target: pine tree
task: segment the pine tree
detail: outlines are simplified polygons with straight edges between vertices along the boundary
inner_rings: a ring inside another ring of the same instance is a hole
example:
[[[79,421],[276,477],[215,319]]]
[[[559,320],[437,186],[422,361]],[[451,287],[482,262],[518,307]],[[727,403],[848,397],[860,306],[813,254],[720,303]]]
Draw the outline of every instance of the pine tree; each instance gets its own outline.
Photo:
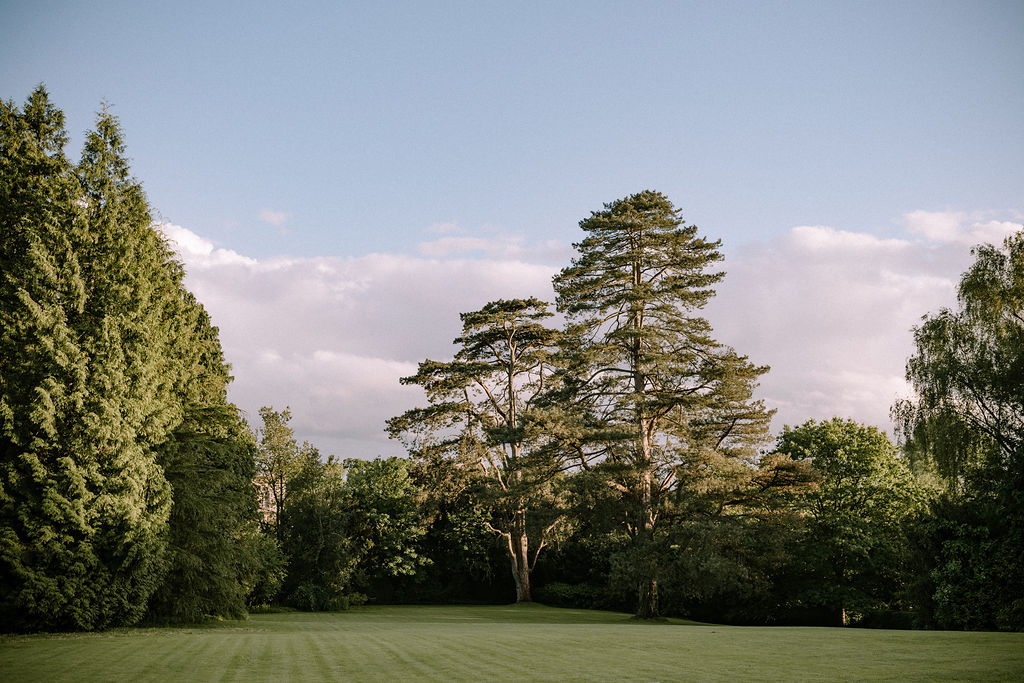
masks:
[[[92,350],[103,391],[96,391],[98,412],[113,405],[116,416],[106,415],[105,424],[117,424],[116,412],[127,418],[116,450],[123,459],[106,478],[107,485],[119,485],[117,475],[137,481],[168,482],[172,500],[170,512],[161,511],[167,524],[158,521],[155,507],[141,512],[152,514],[151,527],[128,537],[132,553],[148,546],[154,559],[147,575],[141,566],[136,576],[146,578],[148,593],[159,588],[148,611],[154,619],[171,621],[196,621],[206,615],[237,617],[245,614],[246,593],[244,576],[259,572],[262,560],[257,553],[255,494],[252,483],[255,472],[254,443],[236,408],[227,402],[228,368],[223,358],[217,333],[203,308],[183,286],[184,271],[153,224],[140,186],[130,177],[118,120],[104,110],[86,144],[79,170],[86,193],[92,240],[88,247],[86,276],[91,276],[95,316],[86,329],[101,330]],[[144,609],[147,601],[140,595],[137,604]]]
[[[130,176],[121,132],[117,119],[104,109],[98,117],[95,130],[88,134],[77,170],[82,187],[86,229],[78,252],[87,292],[85,307],[75,324],[78,339],[89,360],[81,418],[77,426],[81,452],[94,458],[99,476],[90,513],[98,529],[93,544],[101,563],[95,579],[104,586],[101,615],[95,626],[138,622],[165,572],[166,527],[171,505],[170,488],[156,459],[156,448],[182,418],[181,405],[174,393],[172,369],[168,364],[170,298],[174,285],[167,265],[170,253],[152,226],[150,211],[140,184]]]
[[[392,438],[404,438],[412,454],[425,461],[438,457],[452,458],[479,475],[479,489],[495,516],[486,526],[504,542],[515,583],[517,602],[532,601],[530,577],[543,548],[549,543],[552,530],[562,522],[562,515],[555,509],[553,484],[562,470],[562,460],[546,448],[531,415],[552,374],[551,358],[559,333],[541,322],[551,316],[546,303],[534,298],[492,301],[478,311],[462,313],[463,335],[454,342],[460,346],[452,362],[421,361],[417,375],[403,378],[401,383],[422,385],[432,405],[427,408],[414,409],[387,421]]]
[[[708,271],[721,257],[717,243],[698,237],[696,226],[686,225],[669,200],[658,192],[646,191],[611,203],[579,224],[588,236],[575,246],[580,255],[554,279],[558,308],[568,317],[567,338],[577,341],[567,349],[565,388],[560,401],[583,414],[577,423],[589,426],[577,443],[583,466],[600,460],[609,485],[620,494],[625,527],[632,543],[625,572],[638,588],[638,614],[646,618],[658,615],[659,550],[664,540],[662,516],[686,512],[686,498],[715,488],[727,499],[729,490],[741,491],[754,476],[757,447],[767,439],[770,413],[750,396],[759,376],[767,371],[713,340],[709,323],[696,314],[714,294],[713,286],[724,274]]]

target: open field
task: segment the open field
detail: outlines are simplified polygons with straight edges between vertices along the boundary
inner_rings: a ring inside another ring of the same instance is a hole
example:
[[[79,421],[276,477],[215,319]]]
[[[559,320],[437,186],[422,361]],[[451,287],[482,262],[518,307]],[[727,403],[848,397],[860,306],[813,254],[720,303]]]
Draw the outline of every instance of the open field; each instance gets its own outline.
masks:
[[[223,622],[203,628],[129,629],[97,634],[9,636],[0,641],[0,678],[7,681],[94,681],[184,680],[207,681],[357,680],[556,680],[560,681],[781,680],[972,680],[1024,680],[1024,634],[905,631],[774,627],[727,627],[678,621],[639,623],[622,614],[529,606],[374,606],[341,613],[258,614],[245,621]]]

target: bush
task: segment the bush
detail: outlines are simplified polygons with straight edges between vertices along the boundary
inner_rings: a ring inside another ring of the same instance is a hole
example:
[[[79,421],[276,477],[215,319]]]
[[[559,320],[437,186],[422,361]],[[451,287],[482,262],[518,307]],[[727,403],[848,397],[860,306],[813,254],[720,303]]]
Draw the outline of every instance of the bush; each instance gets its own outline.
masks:
[[[540,602],[547,605],[557,607],[568,607],[584,609],[614,609],[614,600],[601,588],[588,584],[570,584],[558,582],[553,582],[535,589],[535,594]]]
[[[346,611],[352,607],[362,605],[367,602],[367,595],[360,593],[351,593],[333,598],[327,602],[329,611]]]
[[[347,610],[354,606],[365,604],[367,596],[361,593],[353,593],[332,596],[324,587],[310,582],[304,582],[297,587],[288,597],[286,604],[296,609],[311,612],[340,611]]]
[[[327,591],[321,586],[308,582],[299,585],[287,598],[286,604],[300,610],[314,612],[327,610],[329,598]]]

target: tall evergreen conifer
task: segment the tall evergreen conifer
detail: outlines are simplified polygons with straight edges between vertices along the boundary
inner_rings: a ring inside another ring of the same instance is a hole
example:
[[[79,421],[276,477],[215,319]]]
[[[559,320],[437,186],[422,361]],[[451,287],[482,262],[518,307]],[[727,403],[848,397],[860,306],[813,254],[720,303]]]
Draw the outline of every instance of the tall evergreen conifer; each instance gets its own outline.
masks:
[[[650,617],[658,615],[659,552],[665,541],[666,516],[687,510],[687,498],[720,489],[719,501],[729,500],[728,491],[741,489],[753,478],[757,446],[767,440],[770,412],[750,397],[758,377],[766,371],[713,340],[709,323],[697,314],[714,294],[713,287],[724,275],[710,270],[721,258],[717,244],[698,236],[696,226],[686,225],[672,203],[659,192],[645,191],[611,203],[579,223],[587,236],[575,246],[580,255],[554,279],[558,307],[568,317],[567,336],[577,342],[568,346],[563,404],[579,407],[585,414],[580,423],[595,426],[581,437],[582,463],[601,461],[609,485],[621,495],[624,525],[632,543],[626,572],[638,588],[638,615]]]
[[[78,181],[62,150],[66,142],[63,114],[51,104],[44,88],[34,91],[21,111],[11,101],[0,104],[0,326],[0,620],[7,628],[90,627],[96,624],[102,588],[92,582],[100,562],[91,545],[97,529],[91,512],[100,475],[94,459],[81,456],[76,428],[84,403],[88,358],[73,330],[85,307],[87,292],[76,251],[84,226]]]
[[[20,111],[12,102],[0,104],[0,323],[0,616],[6,629],[93,629],[139,621],[157,587],[162,587],[155,611],[162,616],[194,618],[207,614],[239,614],[244,607],[244,574],[253,572],[253,554],[240,551],[254,536],[253,448],[249,433],[226,397],[228,377],[216,332],[202,308],[182,285],[183,270],[153,225],[142,187],[130,176],[118,120],[104,110],[86,139],[80,164],[73,168],[66,159],[63,117],[40,86]]]
[[[104,584],[104,611],[95,626],[135,622],[144,614],[149,597],[162,579],[165,568],[166,527],[171,505],[170,488],[156,459],[155,448],[166,439],[168,431],[181,420],[181,407],[174,394],[167,350],[172,341],[168,327],[169,300],[175,286],[166,267],[170,254],[151,226],[151,216],[142,188],[130,175],[118,120],[104,110],[86,139],[78,172],[82,186],[86,228],[78,253],[87,290],[86,306],[77,323],[77,335],[90,361],[82,417],[78,425],[81,453],[94,459],[100,476],[91,512],[98,530],[93,544],[102,563],[96,579]]]

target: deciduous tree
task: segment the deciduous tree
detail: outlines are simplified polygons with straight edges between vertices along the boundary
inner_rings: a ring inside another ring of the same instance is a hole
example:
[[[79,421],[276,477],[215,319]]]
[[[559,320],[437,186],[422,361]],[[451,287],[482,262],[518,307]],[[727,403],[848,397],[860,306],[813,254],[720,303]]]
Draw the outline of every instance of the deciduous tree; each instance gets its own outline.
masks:
[[[999,478],[1024,443],[1024,260],[1024,230],[1006,239],[1001,250],[993,245],[981,245],[972,251],[977,260],[963,276],[958,291],[959,310],[944,309],[926,317],[914,331],[916,353],[907,361],[907,378],[914,389],[914,398],[896,403],[894,414],[900,423],[910,457],[932,463],[955,491],[971,486],[970,477]],[[976,482],[985,489],[989,484]]]
[[[810,421],[796,428],[786,427],[778,438],[776,452],[810,464],[818,480],[817,485],[802,496],[802,505],[807,517],[796,560],[805,573],[800,595],[791,597],[805,606],[828,608],[835,616],[835,624],[847,625],[850,613],[864,613],[869,610],[894,607],[903,588],[907,570],[907,545],[904,528],[907,521],[924,508],[927,501],[926,491],[917,481],[895,447],[885,434],[873,427],[835,418],[828,421]]]
[[[425,497],[409,474],[412,463],[407,458],[375,458],[371,461],[348,459],[343,462],[347,471],[346,489],[349,505],[347,519],[355,559],[353,585],[371,597],[388,599],[394,594],[396,585],[407,582],[432,562],[424,553],[422,545],[427,529],[423,506]]]
[[[291,419],[290,408],[286,407],[283,411],[275,411],[271,406],[263,406],[259,411],[263,426],[258,429],[258,441],[256,459],[258,482],[262,491],[269,491],[271,501],[273,505],[273,515],[269,525],[280,544],[284,542],[284,533],[281,523],[281,516],[286,503],[289,480],[301,471],[304,460],[292,429],[288,424]]]
[[[1001,248],[985,244],[974,248],[975,263],[962,276],[958,292],[958,310],[943,309],[926,317],[914,331],[916,353],[907,361],[907,378],[914,390],[913,398],[896,403],[893,413],[902,430],[905,450],[917,467],[937,471],[947,491],[914,528],[919,569],[918,594],[921,610],[930,625],[964,628],[1024,628],[1024,580],[1019,568],[1024,549],[1024,310],[1024,230],[1006,238]]]
[[[306,609],[320,610],[339,605],[345,594],[351,592],[353,574],[358,557],[357,547],[360,540],[351,533],[351,497],[347,489],[344,466],[333,457],[323,460],[316,448],[307,443],[299,449],[296,459],[288,466],[294,470],[286,481],[288,493],[283,505],[278,527],[283,539],[283,549],[288,560],[287,577],[283,588],[286,599],[295,606]]]

